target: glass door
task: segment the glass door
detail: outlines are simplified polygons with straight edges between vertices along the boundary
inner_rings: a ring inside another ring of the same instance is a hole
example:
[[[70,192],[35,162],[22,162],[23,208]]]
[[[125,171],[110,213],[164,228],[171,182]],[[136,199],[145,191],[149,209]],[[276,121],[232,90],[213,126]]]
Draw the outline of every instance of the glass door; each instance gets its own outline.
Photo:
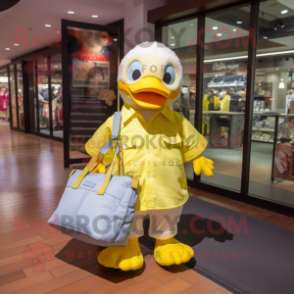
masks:
[[[50,69],[51,84],[52,102],[52,122],[53,136],[63,138],[63,97],[62,92],[63,94],[62,87],[62,63],[61,54],[51,56]]]
[[[173,110],[178,112],[188,120],[194,127],[195,117],[195,105],[196,83],[196,52],[197,40],[196,36],[197,32],[197,18],[192,19],[165,26],[162,29],[162,42],[176,53],[180,60],[183,67],[183,77],[182,86],[179,98],[173,103],[172,108]],[[192,162],[187,162],[184,167],[185,167],[186,178],[193,180],[194,176],[193,166]]]
[[[257,61],[255,82],[254,89],[255,91],[253,109],[253,117],[251,141],[251,155],[250,170],[249,193],[257,197],[294,207],[294,60],[293,56],[294,52],[294,26],[293,22],[294,12],[293,1],[290,0],[280,1],[273,0],[261,2],[260,6],[257,51]]]
[[[44,57],[36,59],[37,77],[38,101],[39,109],[39,132],[43,134],[50,135],[49,114],[49,95],[48,74],[48,59]]]
[[[245,110],[247,71],[247,62],[249,38],[250,5],[245,7],[236,8],[210,14],[205,18],[204,58],[203,77],[203,90],[202,97],[203,101],[202,118],[202,134],[206,136],[209,145],[202,155],[211,159],[215,162],[214,178],[208,178],[204,175],[201,175],[201,182],[237,191],[241,191],[241,183],[243,147],[243,141]]]
[[[28,86],[27,84],[28,92],[28,107],[29,113],[27,116],[29,120],[29,130],[34,133],[38,132],[38,119],[39,112],[38,93],[36,85],[37,78],[36,77],[36,64],[34,58],[33,60],[29,60],[25,65],[25,72],[27,72],[27,78]]]
[[[22,64],[17,64],[16,67],[16,71],[17,77],[16,75],[17,81],[17,96],[18,110],[18,114],[19,128],[22,130],[24,130],[25,126],[24,117],[24,103],[23,98],[24,100],[23,89],[23,81]]]
[[[18,128],[18,123],[17,104],[17,99],[15,89],[16,89],[15,78],[15,65],[13,64],[12,63],[9,67],[9,80],[10,88],[11,114],[12,115],[11,122],[11,126],[14,128]]]

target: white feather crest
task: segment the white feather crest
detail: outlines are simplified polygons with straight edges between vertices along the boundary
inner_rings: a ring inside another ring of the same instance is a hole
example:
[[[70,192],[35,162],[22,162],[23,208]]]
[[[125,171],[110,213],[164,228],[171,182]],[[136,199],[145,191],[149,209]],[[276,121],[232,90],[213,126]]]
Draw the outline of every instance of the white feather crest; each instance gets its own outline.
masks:
[[[158,42],[144,42],[139,44],[127,53],[121,61],[117,81],[122,81],[126,84],[132,84],[139,81],[130,81],[127,76],[128,69],[133,61],[139,61],[142,67],[142,71],[140,79],[146,76],[153,76],[158,78],[161,80],[163,79],[165,67],[168,65],[171,65],[175,68],[176,76],[174,83],[171,85],[164,85],[171,90],[176,90],[181,84],[183,72],[182,71],[182,66],[179,59],[175,53],[170,49],[163,44]]]

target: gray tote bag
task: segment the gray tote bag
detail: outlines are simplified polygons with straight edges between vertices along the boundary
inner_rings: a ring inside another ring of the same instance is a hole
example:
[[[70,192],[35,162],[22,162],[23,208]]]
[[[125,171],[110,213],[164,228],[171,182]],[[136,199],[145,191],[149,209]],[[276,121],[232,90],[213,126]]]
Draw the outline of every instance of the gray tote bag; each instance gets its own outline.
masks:
[[[51,226],[74,238],[99,246],[126,246],[128,241],[128,236],[135,209],[138,196],[138,177],[134,176],[113,176],[112,172],[118,152],[120,152],[118,137],[120,128],[121,112],[115,112],[113,123],[112,139],[108,142],[99,150],[98,154],[94,156],[83,170],[77,170],[73,172],[68,181],[64,192],[57,208],[51,217],[48,222]],[[113,160],[106,174],[91,173],[103,158],[107,152],[113,146],[115,150]],[[104,156],[99,160],[97,159],[100,152]]]

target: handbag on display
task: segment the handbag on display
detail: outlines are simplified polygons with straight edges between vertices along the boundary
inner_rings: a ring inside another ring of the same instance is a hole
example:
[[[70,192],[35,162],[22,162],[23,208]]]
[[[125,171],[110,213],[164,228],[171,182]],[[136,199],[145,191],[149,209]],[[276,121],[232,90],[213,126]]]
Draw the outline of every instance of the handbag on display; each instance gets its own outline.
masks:
[[[120,128],[121,112],[115,112],[113,122],[112,136],[111,140],[102,146],[97,155],[93,156],[87,165],[83,170],[74,170],[70,176],[64,192],[57,208],[51,217],[48,222],[51,226],[76,239],[99,246],[126,246],[128,241],[128,237],[131,224],[134,214],[138,195],[138,177],[134,176],[111,175],[113,170],[116,158],[120,150],[120,144],[118,137]],[[95,173],[91,173],[98,165],[105,155],[112,147],[114,151],[113,161],[106,174]],[[102,158],[98,159],[100,153],[102,154]]]

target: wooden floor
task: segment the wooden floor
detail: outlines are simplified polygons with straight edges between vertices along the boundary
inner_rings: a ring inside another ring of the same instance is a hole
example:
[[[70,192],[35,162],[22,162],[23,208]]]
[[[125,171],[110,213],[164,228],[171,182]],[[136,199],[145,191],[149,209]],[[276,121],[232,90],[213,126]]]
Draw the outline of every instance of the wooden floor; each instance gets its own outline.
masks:
[[[211,293],[218,294],[231,293],[218,285],[183,265],[167,268],[163,268],[157,265],[151,251],[141,245],[145,258],[144,268],[136,272],[130,272],[124,273],[117,270],[107,269],[97,264],[96,255],[100,248],[78,241],[51,229],[46,224],[58,203],[71,170],[63,168],[63,148],[62,143],[27,134],[11,131],[8,125],[0,124],[0,255],[0,293],[111,293],[191,293],[206,294]],[[201,191],[191,189],[191,194],[195,197],[275,223],[279,225],[294,229],[294,219],[289,218],[215,195]]]

